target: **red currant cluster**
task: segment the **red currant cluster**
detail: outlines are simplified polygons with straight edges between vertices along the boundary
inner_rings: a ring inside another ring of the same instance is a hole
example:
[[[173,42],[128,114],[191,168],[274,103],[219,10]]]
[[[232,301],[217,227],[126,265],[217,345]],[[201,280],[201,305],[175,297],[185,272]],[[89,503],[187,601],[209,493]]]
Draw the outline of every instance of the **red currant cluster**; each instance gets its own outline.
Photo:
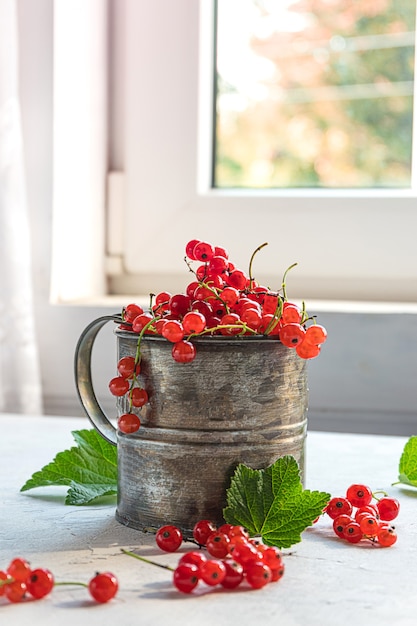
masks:
[[[144,334],[159,335],[172,342],[172,358],[179,363],[190,363],[196,358],[196,346],[191,340],[195,336],[210,335],[240,336],[259,335],[274,337],[287,347],[295,349],[300,358],[309,359],[318,356],[327,336],[325,328],[307,315],[306,310],[287,300],[285,278],[289,269],[285,272],[280,291],[273,291],[257,282],[252,276],[252,263],[255,254],[267,244],[260,245],[251,257],[248,275],[230,261],[227,249],[194,239],[187,243],[185,251],[187,264],[194,277],[183,293],[172,294],[164,291],[156,295],[147,312],[137,304],[128,304],[123,311],[121,328],[139,334],[136,358],[124,357],[118,363],[118,375],[110,381],[109,387],[112,394],[119,397],[129,394],[129,407],[141,407],[148,402],[148,394],[139,384],[137,378],[140,371],[140,342]],[[121,431],[127,433],[135,432],[140,426],[140,418],[130,413],[126,413],[119,418],[118,426]],[[198,262],[196,270],[192,269],[192,262]]]
[[[7,600],[13,603],[19,603],[30,597],[32,599],[40,599],[50,594],[55,585],[80,585],[87,588],[92,598],[99,603],[104,603],[109,601],[116,595],[118,588],[118,582],[116,577],[109,572],[97,573],[88,583],[74,582],[69,583],[61,582],[56,582],[52,573],[48,569],[42,568],[32,569],[30,564],[25,558],[17,557],[11,561],[6,570],[0,570],[0,596],[4,596]]]
[[[330,500],[325,511],[333,521],[333,530],[337,536],[351,543],[358,543],[364,539],[371,540],[374,544],[378,544],[382,547],[388,547],[394,544],[398,538],[395,529],[389,522],[396,518],[399,512],[399,502],[394,498],[386,496],[378,499],[368,486],[360,484],[353,484],[347,490],[346,497],[335,497]]]
[[[245,580],[251,588],[258,589],[273,581],[278,581],[285,573],[280,551],[276,547],[266,545],[260,540],[251,538],[243,527],[224,524],[218,528],[211,522],[207,520],[201,520],[193,528],[193,539],[199,546],[200,550],[190,550],[181,556],[173,574],[173,583],[178,590],[185,593],[189,593],[197,586],[200,581],[211,587],[219,585],[226,589],[233,589],[239,586]],[[174,552],[181,546],[183,539],[181,531],[173,525],[166,525],[159,529],[156,535],[156,542],[160,549],[169,552]]]

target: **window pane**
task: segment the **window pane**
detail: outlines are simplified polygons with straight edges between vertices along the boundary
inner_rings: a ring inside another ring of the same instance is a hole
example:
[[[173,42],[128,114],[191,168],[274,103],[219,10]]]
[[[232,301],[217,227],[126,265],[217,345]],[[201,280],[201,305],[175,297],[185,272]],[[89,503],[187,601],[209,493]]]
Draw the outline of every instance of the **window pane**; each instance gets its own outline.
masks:
[[[415,0],[279,0],[217,0],[217,27],[216,56],[217,62],[215,139],[213,187],[233,187],[266,188],[281,187],[367,188],[382,187],[410,187],[411,177],[415,20]]]

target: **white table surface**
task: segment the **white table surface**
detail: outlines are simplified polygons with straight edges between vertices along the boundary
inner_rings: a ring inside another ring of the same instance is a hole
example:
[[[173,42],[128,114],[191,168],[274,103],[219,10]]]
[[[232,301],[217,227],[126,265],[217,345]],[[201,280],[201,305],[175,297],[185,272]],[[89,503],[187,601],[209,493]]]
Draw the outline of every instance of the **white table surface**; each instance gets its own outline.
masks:
[[[169,571],[140,562],[121,553],[121,547],[135,550],[161,563],[175,565],[179,556],[162,553],[156,548],[153,537],[125,527],[114,520],[115,503],[73,508],[64,504],[65,488],[51,487],[20,493],[20,488],[31,475],[53,459],[56,453],[75,445],[70,431],[91,427],[87,419],[76,418],[0,415],[1,436],[0,441],[0,570],[16,556],[28,557],[33,567],[48,567],[58,580],[80,580],[85,582],[97,571],[111,570],[119,577],[120,587],[117,597],[106,605],[94,604],[83,587],[57,587],[46,599],[13,605],[0,598],[0,624],[6,626],[87,624],[91,626],[204,625],[222,626],[271,623],[283,626],[372,625],[417,626],[417,489],[390,485],[397,479],[398,463],[406,438],[309,432],[307,440],[307,488],[327,491],[336,496],[344,495],[348,485],[356,481],[367,484],[374,490],[382,488],[401,501],[401,512],[395,523],[399,537],[394,547],[383,549],[366,544],[350,545],[334,537],[328,517],[304,532],[302,542],[284,551],[285,573],[283,579],[260,590],[239,589],[234,591],[212,590],[205,586],[190,595],[181,594],[173,588]]]

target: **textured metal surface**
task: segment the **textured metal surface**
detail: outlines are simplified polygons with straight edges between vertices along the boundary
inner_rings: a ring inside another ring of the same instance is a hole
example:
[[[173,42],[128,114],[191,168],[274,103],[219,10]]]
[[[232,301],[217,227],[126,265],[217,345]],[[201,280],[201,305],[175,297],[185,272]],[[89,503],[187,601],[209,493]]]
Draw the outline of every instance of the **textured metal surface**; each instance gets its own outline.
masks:
[[[76,378],[80,399],[93,424],[106,439],[117,442],[119,471],[118,500],[116,518],[122,523],[137,529],[156,529],[167,522],[178,525],[186,534],[190,533],[195,522],[204,518],[221,524],[226,491],[235,468],[241,462],[253,468],[265,468],[281,456],[291,454],[297,459],[303,477],[308,399],[306,362],[275,339],[259,337],[209,337],[196,339],[197,358],[190,364],[175,363],[171,355],[172,344],[159,337],[144,337],[141,346],[141,371],[139,382],[148,391],[150,402],[141,409],[135,409],[143,424],[137,433],[128,435],[112,432],[112,426],[99,407],[91,383],[91,352],[96,334],[107,318],[99,318],[84,331],[76,351]],[[117,330],[117,358],[136,354],[137,335]],[[128,409],[125,398],[117,400],[119,414]]]
[[[121,522],[139,529],[156,528],[166,523],[174,523],[188,533],[196,521],[205,518],[221,523],[226,491],[232,474],[239,462],[258,469],[266,467],[282,455],[293,454],[304,472],[304,450],[307,422],[307,387],[306,362],[276,340],[261,338],[201,338],[196,340],[197,358],[190,364],[174,363],[171,354],[172,345],[157,336],[143,340],[140,381],[149,393],[150,403],[138,411],[142,425],[135,435],[118,435],[119,472],[119,493],[117,517]],[[135,354],[136,342],[129,333],[118,333],[118,357]],[[119,404],[119,414],[128,407],[123,399]]]

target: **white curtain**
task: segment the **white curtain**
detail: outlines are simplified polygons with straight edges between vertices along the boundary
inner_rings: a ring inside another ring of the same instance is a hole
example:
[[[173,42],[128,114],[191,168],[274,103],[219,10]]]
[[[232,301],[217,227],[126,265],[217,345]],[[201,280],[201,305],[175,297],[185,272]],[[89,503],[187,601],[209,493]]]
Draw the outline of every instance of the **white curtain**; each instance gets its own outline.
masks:
[[[0,0],[0,412],[17,413],[42,413],[42,399],[38,355],[35,334],[34,312],[32,288],[29,215],[25,188],[24,159],[18,77],[18,36],[16,0]]]

